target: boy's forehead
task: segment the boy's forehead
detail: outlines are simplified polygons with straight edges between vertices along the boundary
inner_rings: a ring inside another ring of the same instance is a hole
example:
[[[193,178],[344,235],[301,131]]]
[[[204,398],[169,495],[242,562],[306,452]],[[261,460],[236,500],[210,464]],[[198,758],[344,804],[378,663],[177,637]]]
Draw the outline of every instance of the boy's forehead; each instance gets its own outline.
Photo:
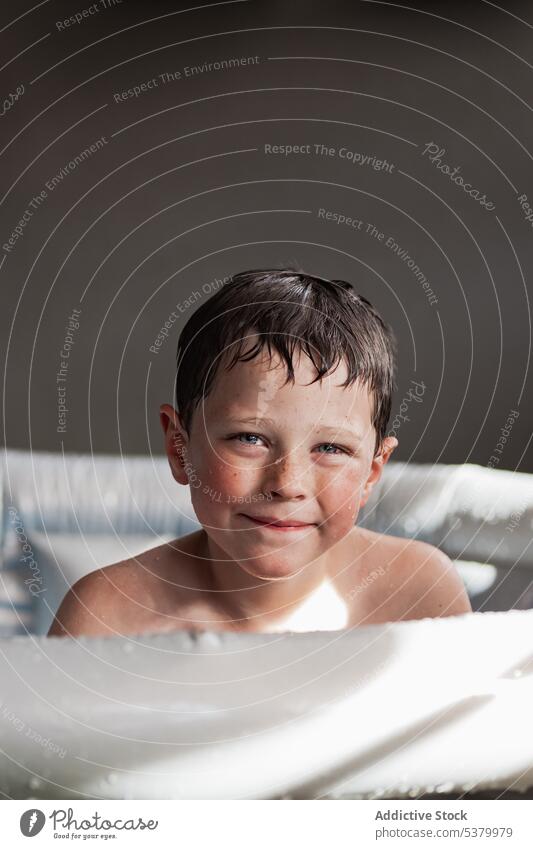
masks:
[[[287,372],[287,366],[285,360],[273,349],[271,357],[265,347],[251,360],[239,360],[230,370],[223,366],[218,371],[217,380],[227,384],[243,381],[252,388],[260,382],[264,385],[267,381],[272,387],[281,390],[286,382]],[[294,374],[294,386],[306,386],[316,379],[316,368],[308,355],[300,349],[296,349],[293,354],[292,359]],[[317,386],[333,387],[342,384],[348,376],[348,370],[346,362],[341,359],[333,369],[319,381],[312,385]]]
[[[294,381],[287,381],[287,370],[285,362],[273,351],[272,361],[264,350],[250,361],[239,361],[229,370],[225,368],[219,369],[212,391],[204,401],[215,417],[226,417],[254,416],[267,419],[272,412],[281,414],[285,411],[308,419],[310,414],[317,421],[334,424],[353,422],[359,418],[366,428],[372,413],[372,399],[367,385],[358,380],[349,386],[342,386],[348,376],[346,361],[341,360],[336,367],[320,380],[316,380],[316,368],[305,352],[295,352],[293,357]]]

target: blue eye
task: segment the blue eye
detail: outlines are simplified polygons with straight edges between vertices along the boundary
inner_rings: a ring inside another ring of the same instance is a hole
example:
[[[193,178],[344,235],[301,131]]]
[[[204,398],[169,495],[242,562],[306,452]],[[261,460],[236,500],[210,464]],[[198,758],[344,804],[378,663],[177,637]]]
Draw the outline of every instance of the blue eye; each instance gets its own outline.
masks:
[[[241,437],[251,437],[254,439],[261,439],[261,437],[256,434],[243,432],[245,433],[239,433],[229,438],[232,439],[240,440]],[[257,445],[257,443],[251,442],[242,442],[240,443],[253,446]]]
[[[332,448],[336,448],[337,452],[344,453],[343,449],[340,448],[340,447],[330,443],[324,443],[318,447],[326,446]],[[334,453],[332,452],[325,452],[329,454]],[[320,453],[324,453],[324,452],[320,452]]]

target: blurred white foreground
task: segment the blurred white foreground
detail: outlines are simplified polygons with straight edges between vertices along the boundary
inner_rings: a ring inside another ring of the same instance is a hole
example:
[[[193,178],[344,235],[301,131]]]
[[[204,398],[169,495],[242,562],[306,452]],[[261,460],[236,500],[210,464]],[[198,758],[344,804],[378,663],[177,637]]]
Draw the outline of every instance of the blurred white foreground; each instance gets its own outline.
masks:
[[[109,638],[46,638],[29,636],[0,640],[0,792],[11,798],[178,798],[206,799],[413,796],[419,793],[456,793],[492,788],[522,791],[533,785],[533,611],[512,611],[370,626],[347,631],[273,634],[188,633]]]

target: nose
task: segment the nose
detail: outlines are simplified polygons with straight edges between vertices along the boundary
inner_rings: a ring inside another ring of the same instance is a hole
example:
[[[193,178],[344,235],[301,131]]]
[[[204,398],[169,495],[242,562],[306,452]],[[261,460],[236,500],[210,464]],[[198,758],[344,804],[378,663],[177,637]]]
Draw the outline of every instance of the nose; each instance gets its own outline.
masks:
[[[265,478],[262,490],[274,497],[278,496],[287,499],[304,499],[308,494],[308,484],[306,480],[306,469],[297,459],[295,455],[287,455],[277,459],[265,469]]]

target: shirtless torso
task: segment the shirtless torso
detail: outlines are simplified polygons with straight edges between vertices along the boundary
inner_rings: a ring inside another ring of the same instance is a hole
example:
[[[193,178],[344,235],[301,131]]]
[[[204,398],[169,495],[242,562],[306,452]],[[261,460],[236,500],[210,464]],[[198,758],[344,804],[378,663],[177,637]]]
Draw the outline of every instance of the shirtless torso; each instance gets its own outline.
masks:
[[[148,550],[134,558],[107,566],[81,578],[64,598],[49,632],[49,636],[116,635],[167,632],[183,629],[226,630],[248,632],[335,630],[383,622],[462,614],[472,610],[464,586],[452,562],[438,549],[425,543],[381,534],[356,527],[342,542],[337,563],[346,564],[329,577],[307,598],[295,608],[271,617],[266,625],[255,618],[236,619],[223,604],[213,587],[209,566],[201,556],[204,530],[199,530],[172,542]]]

